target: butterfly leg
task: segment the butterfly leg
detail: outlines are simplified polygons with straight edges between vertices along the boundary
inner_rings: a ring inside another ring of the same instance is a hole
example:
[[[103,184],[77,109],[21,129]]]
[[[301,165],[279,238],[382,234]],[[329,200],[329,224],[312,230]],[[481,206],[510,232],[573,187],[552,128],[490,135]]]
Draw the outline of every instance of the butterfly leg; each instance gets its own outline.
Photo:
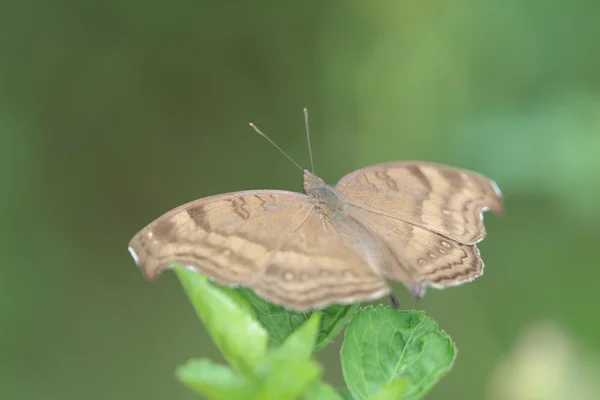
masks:
[[[398,298],[394,294],[390,294],[389,296],[390,298],[391,304],[392,302],[392,307],[397,309],[401,308],[399,306],[399,302]]]
[[[415,300],[416,301],[420,300],[425,294],[426,290],[427,289],[423,286],[416,284],[409,284],[411,285],[406,285]]]

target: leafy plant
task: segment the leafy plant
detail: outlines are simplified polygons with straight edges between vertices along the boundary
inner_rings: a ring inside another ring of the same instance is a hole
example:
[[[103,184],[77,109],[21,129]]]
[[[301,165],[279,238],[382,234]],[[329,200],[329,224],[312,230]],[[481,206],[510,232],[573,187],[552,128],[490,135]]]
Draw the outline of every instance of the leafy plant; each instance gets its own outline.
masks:
[[[335,306],[309,313],[296,313],[266,302],[247,289],[228,289],[212,284],[207,278],[180,267],[175,267],[176,272],[191,302],[210,335],[229,365],[218,364],[206,359],[192,359],[177,369],[177,377],[186,386],[209,400],[291,400],[295,399],[336,400],[350,399],[361,400],[418,400],[431,389],[452,366],[456,352],[453,342],[425,312],[403,311],[384,306],[361,308],[357,305]],[[313,355],[332,341],[348,324],[340,354],[344,377],[348,390],[339,392],[321,380],[322,368]]]

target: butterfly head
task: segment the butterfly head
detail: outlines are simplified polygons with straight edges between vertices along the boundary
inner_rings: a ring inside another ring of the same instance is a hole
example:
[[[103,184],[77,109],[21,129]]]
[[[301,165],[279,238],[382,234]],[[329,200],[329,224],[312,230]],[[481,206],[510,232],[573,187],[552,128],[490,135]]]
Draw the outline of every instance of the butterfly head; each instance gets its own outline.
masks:
[[[320,188],[327,186],[323,180],[317,176],[307,170],[304,170],[304,176],[303,189],[306,194],[310,195]]]
[[[303,187],[306,194],[316,199],[320,209],[327,215],[333,217],[342,211],[342,202],[336,189],[327,185],[323,180],[310,172],[304,169],[304,183]]]

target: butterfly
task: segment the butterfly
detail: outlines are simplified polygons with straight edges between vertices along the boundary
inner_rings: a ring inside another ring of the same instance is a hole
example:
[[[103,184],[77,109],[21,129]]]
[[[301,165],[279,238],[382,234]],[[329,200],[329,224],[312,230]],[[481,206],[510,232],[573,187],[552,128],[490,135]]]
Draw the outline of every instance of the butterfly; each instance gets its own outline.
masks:
[[[161,272],[176,264],[185,266],[223,285],[249,287],[257,294],[271,302],[296,311],[318,309],[333,304],[347,304],[379,298],[392,292],[387,280],[401,281],[417,300],[421,298],[428,287],[440,289],[468,282],[483,274],[484,265],[476,244],[486,236],[482,212],[489,210],[503,214],[502,196],[495,182],[477,173],[444,165],[419,161],[390,162],[359,169],[345,176],[333,187],[314,174],[306,108],[304,112],[312,172],[302,168],[255,126],[250,125],[303,171],[303,193],[279,190],[252,190],[221,194],[192,201],[167,212],[138,232],[129,242],[129,251],[147,279],[152,280]]]

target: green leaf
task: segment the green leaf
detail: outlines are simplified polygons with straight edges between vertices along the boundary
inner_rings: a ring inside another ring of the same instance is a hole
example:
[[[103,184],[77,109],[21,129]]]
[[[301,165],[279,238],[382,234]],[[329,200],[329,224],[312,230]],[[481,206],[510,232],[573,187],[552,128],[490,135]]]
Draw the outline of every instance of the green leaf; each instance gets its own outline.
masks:
[[[344,400],[344,398],[332,387],[326,383],[318,380],[314,382],[304,394],[303,399],[306,400]]]
[[[401,400],[405,398],[403,394],[408,385],[409,381],[405,379],[398,379],[390,382],[382,387],[373,395],[369,396],[368,400]]]
[[[265,357],[268,340],[268,335],[262,326],[253,316],[250,312],[240,305],[240,301],[231,297],[216,286],[210,283],[207,278],[182,267],[176,267],[175,271],[198,315],[203,322],[207,330],[225,358],[235,369],[246,375],[252,375],[257,364]]]
[[[224,365],[214,363],[207,359],[195,359],[189,361],[184,365],[179,367],[176,372],[178,379],[186,386],[192,390],[210,400],[251,399],[255,390],[254,384],[246,378],[239,375],[229,367]]]
[[[255,316],[269,333],[269,341],[271,346],[274,347],[281,345],[288,336],[309,319],[314,312],[303,313],[299,313],[288,310],[283,307],[272,304],[258,296],[252,290],[245,288],[236,289],[248,302],[254,311]],[[322,316],[321,322],[315,346],[314,351],[318,351],[335,339],[335,338],[353,317],[359,307],[359,303],[347,306],[334,305],[318,311]]]
[[[408,383],[403,394],[403,400],[419,399],[435,385],[439,380],[452,366],[456,352],[456,348],[450,338],[440,330],[434,320],[422,312],[398,310],[390,307],[379,306],[375,308],[368,307],[358,312],[347,328],[341,351],[341,358],[344,377],[349,390],[357,400],[364,400],[388,384],[399,379],[407,379]]]
[[[259,390],[254,399],[267,400],[294,400],[300,397],[321,374],[321,368],[311,357],[321,316],[316,312],[309,320],[287,338],[285,342],[278,348],[270,352],[257,369],[257,376],[261,378]]]
[[[350,392],[346,389],[339,391],[339,395],[341,396],[343,400],[355,400],[355,399]]]

